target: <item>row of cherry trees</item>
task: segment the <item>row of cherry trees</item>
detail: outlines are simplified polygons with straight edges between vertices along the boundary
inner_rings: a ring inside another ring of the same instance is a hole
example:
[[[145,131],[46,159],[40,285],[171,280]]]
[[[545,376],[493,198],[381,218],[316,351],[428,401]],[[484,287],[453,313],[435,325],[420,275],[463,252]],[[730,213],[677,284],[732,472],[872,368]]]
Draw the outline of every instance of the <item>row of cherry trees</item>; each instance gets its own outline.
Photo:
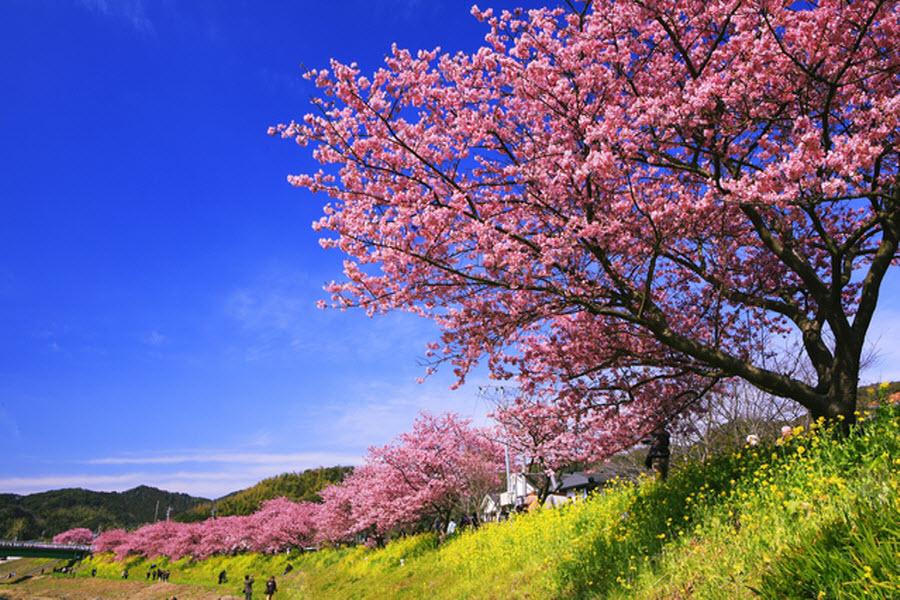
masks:
[[[268,500],[257,512],[247,516],[230,516],[209,519],[196,523],[183,523],[164,521],[146,525],[131,532],[119,529],[104,532],[93,541],[93,549],[97,552],[114,552],[120,560],[131,553],[148,556],[167,556],[174,559],[189,556],[200,559],[213,555],[249,551],[272,553],[288,547],[307,545],[313,542],[315,535],[315,521],[319,506],[308,502],[293,502],[284,498]]]
[[[330,486],[321,492],[323,503],[294,502],[284,498],[269,500],[252,515],[213,518],[197,523],[159,522],[146,525],[130,532],[120,529],[106,531],[93,540],[89,529],[74,529],[57,535],[53,541],[60,543],[92,543],[96,552],[114,552],[120,559],[130,555],[207,558],[212,555],[248,551],[272,553],[293,547],[346,542],[363,537],[377,542],[392,533],[414,531],[439,519],[445,522],[458,514],[471,514],[485,492],[495,489],[499,484],[502,465],[502,448],[495,440],[496,432],[473,426],[470,421],[451,414],[436,416],[421,414],[411,428],[388,445],[370,448],[363,465],[356,468],[342,483]]]

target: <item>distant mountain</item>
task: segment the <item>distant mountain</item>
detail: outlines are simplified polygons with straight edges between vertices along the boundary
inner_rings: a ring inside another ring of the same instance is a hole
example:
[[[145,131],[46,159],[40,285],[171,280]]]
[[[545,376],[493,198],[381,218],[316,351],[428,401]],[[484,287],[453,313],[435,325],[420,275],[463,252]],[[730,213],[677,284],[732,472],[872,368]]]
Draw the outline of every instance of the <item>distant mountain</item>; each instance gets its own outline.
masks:
[[[158,503],[159,509],[158,518],[165,518],[167,509],[171,506],[173,517],[207,501],[205,498],[197,498],[181,493],[173,493],[146,486],[140,486],[124,492],[97,492],[78,488],[56,490],[28,495],[0,494],[0,538],[36,539],[49,538],[58,533],[74,527],[86,527],[95,531],[120,527],[131,528],[154,520]]]
[[[225,496],[217,500],[200,504],[185,512],[176,516],[175,520],[187,522],[202,520],[211,517],[214,509],[217,516],[237,515],[246,515],[256,511],[264,501],[279,497],[286,497],[295,501],[321,501],[317,493],[329,485],[340,482],[353,469],[350,467],[336,466],[315,468],[296,473],[287,473],[265,479],[251,487]]]

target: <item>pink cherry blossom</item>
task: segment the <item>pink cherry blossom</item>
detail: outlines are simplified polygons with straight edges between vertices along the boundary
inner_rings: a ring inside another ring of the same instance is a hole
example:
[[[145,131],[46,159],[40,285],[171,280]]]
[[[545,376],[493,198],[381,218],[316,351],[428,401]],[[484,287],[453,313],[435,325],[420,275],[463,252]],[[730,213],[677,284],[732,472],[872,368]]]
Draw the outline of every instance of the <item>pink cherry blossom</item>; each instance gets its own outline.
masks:
[[[322,495],[324,502],[319,513],[318,540],[332,543],[351,540],[359,534],[374,535],[382,539],[390,533],[412,531],[439,518],[446,523],[450,517],[473,513],[484,494],[497,488],[502,467],[502,449],[496,441],[497,432],[473,427],[469,421],[452,414],[437,416],[421,414],[414,423],[411,431],[400,435],[391,444],[370,448],[364,464],[342,482],[323,491]]]
[[[719,381],[738,377],[767,392],[795,400],[817,416],[854,418],[861,353],[885,273],[897,259],[900,224],[897,138],[900,53],[900,11],[896,2],[825,0],[813,4],[764,1],[596,0],[578,14],[560,9],[502,12],[471,10],[487,27],[484,46],[472,53],[413,52],[394,46],[379,70],[365,77],[356,65],[336,62],[306,75],[322,90],[315,112],[269,131],[310,148],[322,170],[289,176],[291,184],[331,197],[315,227],[324,234],[321,244],[345,253],[344,279],[328,285],[333,307],[360,307],[372,314],[402,309],[435,320],[443,334],[427,351],[434,365],[451,363],[461,383],[475,364],[486,359],[494,378],[516,380],[528,402],[504,412],[503,419],[557,418],[573,444],[592,439],[584,454],[595,458],[614,451],[658,425],[700,408]],[[772,339],[799,339],[812,380],[771,368]],[[542,446],[549,464],[555,462],[565,443]]]
[[[92,543],[94,536],[91,530],[86,528],[75,528],[59,533],[52,538],[53,543],[62,544],[79,544],[84,545]]]

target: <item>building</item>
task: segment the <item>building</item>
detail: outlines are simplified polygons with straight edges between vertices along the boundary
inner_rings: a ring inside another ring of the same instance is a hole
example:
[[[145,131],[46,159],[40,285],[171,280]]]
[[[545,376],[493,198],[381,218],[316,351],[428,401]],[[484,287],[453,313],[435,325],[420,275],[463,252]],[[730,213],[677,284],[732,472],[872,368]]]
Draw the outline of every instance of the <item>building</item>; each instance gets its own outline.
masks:
[[[590,471],[578,471],[562,474],[558,480],[553,476],[549,476],[542,473],[512,473],[506,491],[502,493],[486,494],[480,506],[482,522],[501,520],[513,512],[536,509],[537,500],[542,490],[547,491],[543,506],[547,508],[553,508],[574,500],[586,498],[590,492],[606,485],[613,479],[622,478],[630,479],[636,477],[637,471],[629,468],[606,466]]]
[[[501,494],[497,493],[490,493],[485,495],[480,506],[480,518],[482,522],[499,521],[502,513],[500,498]]]

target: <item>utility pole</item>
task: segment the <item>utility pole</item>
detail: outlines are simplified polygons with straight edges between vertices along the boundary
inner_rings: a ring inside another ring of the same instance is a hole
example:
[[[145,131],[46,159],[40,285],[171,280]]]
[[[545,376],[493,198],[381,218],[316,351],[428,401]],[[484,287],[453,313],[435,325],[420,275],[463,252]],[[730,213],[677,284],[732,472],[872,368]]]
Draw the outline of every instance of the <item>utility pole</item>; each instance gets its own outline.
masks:
[[[170,506],[168,506],[166,512],[166,521],[168,521],[170,520],[170,516],[172,511],[172,507]]]
[[[511,476],[509,446],[508,440],[506,440],[504,447],[505,460],[506,482],[506,490],[508,493],[512,491],[511,487],[512,485]]]
[[[154,516],[154,522],[157,522],[158,520],[159,504],[159,499],[157,499],[156,504],[156,506]]]

